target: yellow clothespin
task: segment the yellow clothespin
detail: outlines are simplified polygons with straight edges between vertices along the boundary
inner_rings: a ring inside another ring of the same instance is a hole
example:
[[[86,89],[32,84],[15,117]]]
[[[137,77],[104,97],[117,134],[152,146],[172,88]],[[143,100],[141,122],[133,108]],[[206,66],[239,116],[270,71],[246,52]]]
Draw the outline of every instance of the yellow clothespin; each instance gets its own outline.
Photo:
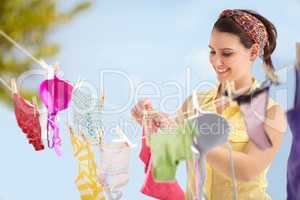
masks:
[[[121,140],[125,141],[127,145],[131,148],[134,148],[136,145],[132,143],[131,142],[127,136],[125,134],[121,128],[117,126],[116,128],[116,132],[119,136],[121,139]]]
[[[300,68],[300,43],[296,43],[296,61],[297,59],[296,64],[296,66],[299,70]]]

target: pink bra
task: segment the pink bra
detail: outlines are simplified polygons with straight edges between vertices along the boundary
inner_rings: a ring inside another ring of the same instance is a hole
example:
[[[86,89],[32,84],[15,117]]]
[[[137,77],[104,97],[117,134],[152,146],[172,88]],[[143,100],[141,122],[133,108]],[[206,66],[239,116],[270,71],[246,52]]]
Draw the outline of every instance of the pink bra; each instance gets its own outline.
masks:
[[[56,121],[56,117],[59,111],[61,111],[67,108],[71,100],[73,88],[72,84],[64,80],[59,79],[55,74],[54,79],[45,80],[40,84],[39,91],[39,95],[41,100],[48,109],[47,130],[47,140],[49,148],[54,148],[57,155],[60,156],[62,155],[60,148],[61,144],[61,138],[59,132],[59,127]],[[52,140],[52,145],[51,143],[49,133],[49,129],[51,129],[53,133]]]

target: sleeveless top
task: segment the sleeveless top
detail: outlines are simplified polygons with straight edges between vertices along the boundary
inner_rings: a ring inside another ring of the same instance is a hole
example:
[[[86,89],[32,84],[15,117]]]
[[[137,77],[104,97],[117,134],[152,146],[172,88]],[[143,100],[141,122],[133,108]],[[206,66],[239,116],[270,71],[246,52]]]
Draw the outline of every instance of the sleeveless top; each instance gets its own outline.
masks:
[[[243,152],[245,149],[249,141],[249,137],[246,130],[246,126],[239,105],[235,102],[231,102],[220,114],[228,121],[231,127],[228,139],[233,151]],[[232,200],[232,178],[216,170],[206,163],[206,168],[207,174],[205,184],[205,190],[209,200]],[[253,180],[249,181],[243,181],[237,180],[237,184],[238,200],[271,200],[271,197],[265,192],[268,185],[266,177],[269,167]],[[217,96],[219,86],[204,92],[198,93],[198,101],[204,111],[217,112],[214,102]],[[195,185],[194,183],[195,175],[193,167],[193,161],[187,161],[187,172],[188,180],[186,196],[186,200],[191,200],[195,194]],[[181,122],[185,118],[190,116],[193,112],[192,98],[190,96],[177,112],[177,122]],[[268,109],[277,104],[269,97],[267,109]],[[252,88],[259,87],[257,80],[253,78]]]

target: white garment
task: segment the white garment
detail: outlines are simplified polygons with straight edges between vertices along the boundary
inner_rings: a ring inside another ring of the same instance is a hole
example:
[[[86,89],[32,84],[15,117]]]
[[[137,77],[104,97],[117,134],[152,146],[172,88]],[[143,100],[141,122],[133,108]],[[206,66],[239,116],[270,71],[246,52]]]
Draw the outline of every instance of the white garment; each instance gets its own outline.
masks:
[[[119,189],[127,184],[129,180],[129,174],[128,176],[130,157],[130,148],[126,142],[115,140],[109,143],[103,144],[100,147],[100,165],[97,172],[98,177],[100,181],[104,186],[110,188],[108,193],[112,193],[116,195],[115,197],[110,197],[113,199],[119,199],[122,197],[122,193]]]

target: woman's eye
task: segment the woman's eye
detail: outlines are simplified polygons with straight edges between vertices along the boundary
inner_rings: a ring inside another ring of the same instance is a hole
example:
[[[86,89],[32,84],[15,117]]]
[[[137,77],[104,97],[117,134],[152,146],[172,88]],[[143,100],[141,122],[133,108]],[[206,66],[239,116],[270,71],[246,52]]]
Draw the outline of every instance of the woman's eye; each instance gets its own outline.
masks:
[[[210,51],[210,54],[213,55],[216,53],[214,51]]]
[[[232,55],[232,53],[223,53],[224,58],[225,57],[228,57]]]

